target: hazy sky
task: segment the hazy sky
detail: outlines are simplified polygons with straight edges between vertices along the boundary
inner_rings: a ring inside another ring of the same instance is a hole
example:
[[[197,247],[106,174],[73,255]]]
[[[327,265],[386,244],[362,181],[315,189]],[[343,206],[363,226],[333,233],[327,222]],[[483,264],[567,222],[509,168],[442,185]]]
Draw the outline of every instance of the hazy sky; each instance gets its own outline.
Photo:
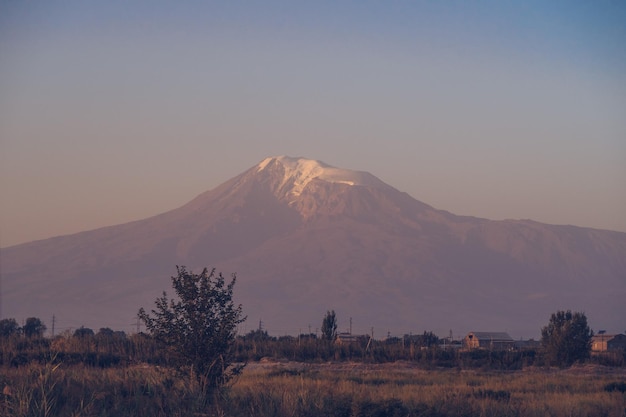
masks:
[[[366,170],[419,200],[454,213],[495,219],[528,218],[547,223],[569,224],[626,231],[626,2],[606,1],[471,2],[451,1],[172,2],[140,1],[0,1],[0,247],[138,219],[173,209],[272,155],[304,156],[344,168]]]

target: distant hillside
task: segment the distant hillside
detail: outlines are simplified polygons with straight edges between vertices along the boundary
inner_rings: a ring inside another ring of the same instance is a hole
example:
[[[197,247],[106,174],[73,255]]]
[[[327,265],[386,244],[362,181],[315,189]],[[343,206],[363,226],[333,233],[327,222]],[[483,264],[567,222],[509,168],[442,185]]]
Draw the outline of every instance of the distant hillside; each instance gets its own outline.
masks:
[[[585,311],[593,328],[623,331],[626,327],[626,233],[567,226],[548,225],[530,221],[495,221],[454,215],[431,207],[386,184],[369,173],[334,168],[320,162],[300,158],[278,157],[268,159],[177,209],[144,220],[5,248],[1,250],[3,287],[2,314],[7,317],[37,316],[48,322],[54,313],[60,327],[110,327],[129,330],[139,307],[152,307],[155,298],[171,288],[169,279],[178,263],[199,271],[204,265],[239,275],[235,293],[249,319],[243,331],[256,328],[260,319],[272,334],[292,334],[319,327],[327,309],[336,309],[341,331],[347,330],[351,316],[355,333],[375,331],[375,337],[431,330],[446,336],[451,329],[457,336],[471,330],[508,331],[514,338],[539,336],[540,329],[557,308]]]

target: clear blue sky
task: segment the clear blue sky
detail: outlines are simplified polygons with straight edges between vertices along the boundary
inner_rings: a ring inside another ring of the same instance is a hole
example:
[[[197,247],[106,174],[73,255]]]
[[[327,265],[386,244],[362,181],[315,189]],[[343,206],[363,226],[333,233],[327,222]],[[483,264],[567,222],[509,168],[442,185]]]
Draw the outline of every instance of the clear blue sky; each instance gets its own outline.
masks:
[[[304,156],[344,168],[365,170],[422,201],[454,213],[495,219],[528,218],[547,223],[569,224],[626,231],[626,3],[619,1],[484,2],[436,1],[254,2],[58,1],[4,1],[0,3],[0,247],[147,217],[179,206],[272,155]]]

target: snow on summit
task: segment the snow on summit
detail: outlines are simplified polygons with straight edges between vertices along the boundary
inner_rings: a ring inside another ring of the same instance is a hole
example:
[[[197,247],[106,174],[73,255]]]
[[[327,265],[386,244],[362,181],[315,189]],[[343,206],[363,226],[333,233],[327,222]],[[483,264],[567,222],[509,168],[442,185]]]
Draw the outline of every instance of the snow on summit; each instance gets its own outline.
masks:
[[[285,174],[280,187],[286,186],[290,188],[290,194],[294,196],[300,195],[305,186],[313,179],[318,179],[329,182],[336,183],[341,183],[349,185],[372,186],[380,187],[385,184],[374,176],[366,172],[335,168],[320,161],[303,158],[299,158],[283,156],[265,158],[258,166],[257,172],[263,171],[266,167],[272,163],[278,163],[283,166]]]

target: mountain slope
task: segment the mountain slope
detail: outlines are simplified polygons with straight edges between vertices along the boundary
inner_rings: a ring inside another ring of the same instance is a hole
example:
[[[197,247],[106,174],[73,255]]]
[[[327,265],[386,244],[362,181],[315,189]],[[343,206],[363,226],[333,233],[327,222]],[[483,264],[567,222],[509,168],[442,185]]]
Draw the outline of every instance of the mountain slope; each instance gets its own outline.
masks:
[[[78,326],[128,328],[140,306],[151,307],[155,298],[170,287],[169,278],[178,263],[197,270],[210,265],[225,273],[238,272],[236,296],[250,318],[250,330],[260,318],[273,334],[296,334],[301,328],[318,327],[326,309],[336,309],[342,331],[352,316],[356,331],[369,332],[372,325],[380,337],[388,331],[396,334],[434,330],[442,335],[453,329],[457,334],[472,330],[507,330],[515,337],[537,335],[553,310],[569,308],[586,311],[593,326],[621,331],[626,317],[626,233],[542,224],[530,221],[497,221],[458,216],[433,208],[397,190],[368,173],[345,170],[301,158],[277,157],[266,160],[176,210],[139,221],[2,249],[3,287],[3,315],[13,317],[38,316],[44,319],[56,314],[62,327]]]

